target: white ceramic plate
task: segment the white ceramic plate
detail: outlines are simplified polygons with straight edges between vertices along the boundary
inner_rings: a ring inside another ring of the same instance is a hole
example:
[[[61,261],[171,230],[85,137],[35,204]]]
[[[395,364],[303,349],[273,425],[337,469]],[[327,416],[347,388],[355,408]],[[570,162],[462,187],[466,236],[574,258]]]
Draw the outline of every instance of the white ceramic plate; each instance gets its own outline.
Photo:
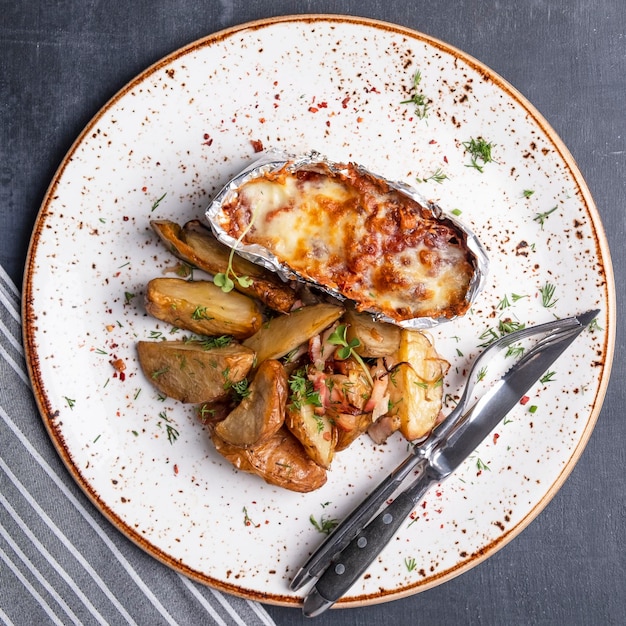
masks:
[[[365,605],[424,590],[469,569],[509,541],[540,512],[570,472],[593,429],[607,385],[614,343],[615,299],[610,259],[600,220],[582,176],[564,145],[532,106],[506,82],[468,55],[425,35],[389,24],[337,16],[298,16],[249,24],[210,36],[172,54],[133,80],[96,115],[75,143],[52,181],[33,234],[25,282],[25,345],[36,396],[49,433],[74,478],[118,529],[169,566],[221,590],[272,603],[297,605],[302,595],[288,591],[289,579],[322,538],[309,519],[341,518],[404,456],[407,444],[396,437],[381,448],[365,437],[336,458],[326,486],[306,496],[273,488],[254,476],[237,472],[216,454],[192,407],[160,399],[137,365],[135,344],[170,329],[146,315],[141,297],[147,282],[177,264],[150,229],[150,219],[200,219],[214,192],[255,157],[253,142],[298,153],[316,149],[336,161],[351,159],[388,178],[406,181],[449,210],[457,210],[490,251],[492,269],[484,292],[468,316],[433,331],[438,350],[452,363],[446,393],[456,395],[484,333],[506,318],[529,325],[599,307],[598,325],[583,334],[554,368],[552,381],[535,385],[527,405],[518,407],[452,478],[431,493],[342,604]],[[493,144],[493,161],[478,172],[463,144],[480,137]],[[431,101],[424,120],[407,103],[416,70],[422,73],[418,90]],[[553,306],[544,307],[542,289],[554,285]],[[117,358],[126,364],[124,381],[110,363]],[[180,433],[175,441],[168,440],[167,425]],[[446,177],[439,183],[429,177],[438,172]]]

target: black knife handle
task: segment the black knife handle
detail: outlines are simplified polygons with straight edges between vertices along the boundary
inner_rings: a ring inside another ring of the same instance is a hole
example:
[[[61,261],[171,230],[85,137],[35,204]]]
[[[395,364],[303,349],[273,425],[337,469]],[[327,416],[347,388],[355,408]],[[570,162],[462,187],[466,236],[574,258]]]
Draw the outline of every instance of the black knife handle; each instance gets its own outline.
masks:
[[[357,535],[330,565],[317,582],[315,588],[318,594],[330,603],[334,603],[346,593],[394,536],[403,522],[415,507],[415,501],[404,491],[387,507],[382,511],[364,528]],[[306,614],[306,600],[304,608]]]
[[[296,590],[303,586],[313,578],[320,576],[329,566],[334,556],[343,550],[357,534],[373,517],[394,493],[410,473],[414,471],[419,475],[423,474],[426,463],[424,459],[411,454],[389,475],[344,519],[314,552],[293,579],[290,585],[291,589]]]

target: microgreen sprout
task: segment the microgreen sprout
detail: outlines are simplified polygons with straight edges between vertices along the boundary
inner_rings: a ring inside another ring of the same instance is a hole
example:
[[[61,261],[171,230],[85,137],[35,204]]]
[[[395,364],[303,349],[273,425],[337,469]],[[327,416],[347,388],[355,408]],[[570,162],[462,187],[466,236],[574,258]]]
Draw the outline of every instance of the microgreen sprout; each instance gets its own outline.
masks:
[[[369,383],[373,387],[374,383],[369,369],[359,354],[354,350],[361,345],[358,338],[353,338],[349,343],[346,336],[347,330],[347,324],[340,324],[328,338],[329,343],[339,346],[336,352],[336,356],[342,361],[351,357],[360,365]]]
[[[227,293],[233,290],[236,281],[239,286],[243,288],[247,288],[251,286],[254,280],[247,276],[238,276],[233,269],[233,262],[235,250],[241,243],[243,239],[253,226],[256,216],[257,207],[254,208],[250,221],[237,239],[233,247],[231,247],[226,272],[218,273],[215,275],[213,280],[215,285],[221,288],[223,292]]]

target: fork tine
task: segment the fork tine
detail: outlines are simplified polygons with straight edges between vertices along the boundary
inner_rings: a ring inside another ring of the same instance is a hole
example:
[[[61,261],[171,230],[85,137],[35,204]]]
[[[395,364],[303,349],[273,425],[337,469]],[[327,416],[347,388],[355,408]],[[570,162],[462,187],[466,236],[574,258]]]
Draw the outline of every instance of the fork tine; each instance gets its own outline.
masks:
[[[492,358],[494,354],[524,339],[541,334],[547,335],[540,340],[535,348],[551,338],[561,337],[561,333],[579,328],[581,324],[577,317],[567,317],[538,325],[525,327],[502,336],[494,341],[478,355],[471,367],[466,380],[466,384],[460,399],[456,406],[436,428],[435,437],[439,438],[446,434],[464,412],[475,385],[475,378],[474,373],[479,370],[483,363]]]

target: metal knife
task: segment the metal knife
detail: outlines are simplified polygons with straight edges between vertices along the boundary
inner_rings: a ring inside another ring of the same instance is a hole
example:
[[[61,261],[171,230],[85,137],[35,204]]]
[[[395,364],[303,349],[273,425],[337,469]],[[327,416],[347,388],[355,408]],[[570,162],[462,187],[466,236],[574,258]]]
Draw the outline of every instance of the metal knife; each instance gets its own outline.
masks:
[[[313,617],[325,611],[347,592],[391,539],[406,518],[431,487],[442,482],[463,463],[486,437],[597,315],[599,311],[591,311],[575,318],[576,324],[562,332],[555,334],[529,351],[471,408],[446,430],[445,435],[425,444],[417,461],[410,457],[395,471],[403,475],[403,468],[410,467],[403,478],[414,472],[415,477],[409,486],[355,535],[349,543],[340,540],[334,543],[336,550],[325,564],[325,570],[313,572],[315,577],[319,576],[319,580],[305,598],[303,608],[304,616]],[[298,575],[301,580],[307,576],[301,571]],[[368,512],[374,515],[380,505]]]

